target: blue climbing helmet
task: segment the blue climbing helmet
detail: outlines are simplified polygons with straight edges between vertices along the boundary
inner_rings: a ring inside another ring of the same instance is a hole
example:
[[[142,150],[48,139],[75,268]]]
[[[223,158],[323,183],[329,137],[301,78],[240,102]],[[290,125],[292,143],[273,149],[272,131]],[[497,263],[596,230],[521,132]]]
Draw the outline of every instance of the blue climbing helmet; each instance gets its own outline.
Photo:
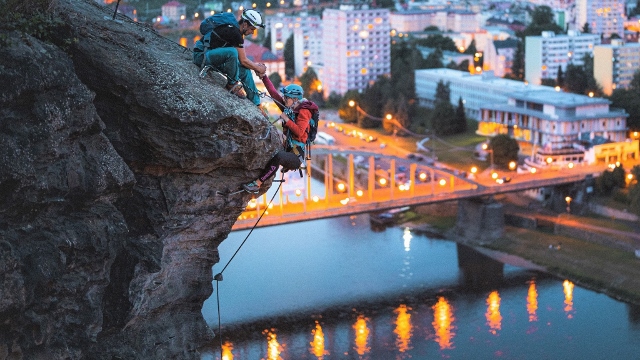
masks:
[[[282,92],[285,97],[294,98],[300,100],[303,98],[303,90],[301,86],[296,84],[290,84],[285,87],[282,91]]]

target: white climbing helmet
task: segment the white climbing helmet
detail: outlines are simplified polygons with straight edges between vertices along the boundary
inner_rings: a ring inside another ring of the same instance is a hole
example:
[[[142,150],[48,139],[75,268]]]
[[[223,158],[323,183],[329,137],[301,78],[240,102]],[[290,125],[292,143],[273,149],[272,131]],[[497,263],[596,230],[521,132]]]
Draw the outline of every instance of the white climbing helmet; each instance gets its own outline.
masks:
[[[257,27],[255,28],[260,27],[264,28],[266,26],[263,22],[262,15],[257,11],[252,9],[248,9],[243,11],[241,18],[249,22],[252,26]]]

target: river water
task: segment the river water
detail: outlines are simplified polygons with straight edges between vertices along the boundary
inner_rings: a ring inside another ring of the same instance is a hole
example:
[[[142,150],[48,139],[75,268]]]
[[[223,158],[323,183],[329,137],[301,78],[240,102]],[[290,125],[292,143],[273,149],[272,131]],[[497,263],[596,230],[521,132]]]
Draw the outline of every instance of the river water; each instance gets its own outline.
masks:
[[[223,281],[214,282],[214,294],[203,306],[202,313],[209,326],[222,332],[222,347],[218,337],[202,358],[232,360],[379,359],[640,359],[640,308],[574,285],[570,279],[559,279],[546,274],[500,263],[452,241],[435,239],[408,228],[394,227],[379,231],[370,227],[368,214],[262,228],[232,232],[219,247],[220,261],[213,269],[214,274],[223,270]],[[312,194],[318,194],[324,190],[313,181]],[[267,198],[276,190],[273,186]]]

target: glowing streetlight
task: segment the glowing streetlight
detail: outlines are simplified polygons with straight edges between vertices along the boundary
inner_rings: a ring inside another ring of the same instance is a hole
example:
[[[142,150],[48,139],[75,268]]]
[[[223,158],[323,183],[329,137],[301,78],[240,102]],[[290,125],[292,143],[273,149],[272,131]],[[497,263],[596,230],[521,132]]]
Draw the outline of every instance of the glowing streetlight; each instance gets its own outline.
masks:
[[[482,149],[490,154],[490,168],[492,169],[494,168],[494,164],[493,149],[490,149],[488,143],[483,143],[482,145]]]
[[[445,186],[447,182],[446,181],[445,179],[441,179],[439,182],[439,183],[441,186]]]
[[[554,160],[550,157],[549,157],[546,159],[546,163],[550,165],[553,161]]]
[[[498,173],[496,172],[492,172],[491,175],[492,179],[497,179],[498,177]]]
[[[357,190],[356,194],[358,197],[362,197],[364,193],[363,192],[362,190]]]
[[[569,169],[572,169],[574,167],[574,163],[572,162],[571,162],[567,165]]]
[[[422,171],[419,175],[419,180],[423,181],[424,182],[427,178],[427,174],[423,172]]]
[[[566,199],[565,200],[567,204],[567,208],[566,206],[567,213],[570,213],[570,205],[572,198],[569,196],[568,196],[564,198]]]
[[[337,186],[338,191],[340,192],[344,192],[346,188],[345,184],[343,183],[339,183]]]
[[[298,196],[302,195],[301,194],[301,190],[300,189],[296,189],[295,191],[295,195]]]
[[[380,178],[379,180],[379,184],[382,186],[386,186],[387,182],[388,181],[384,178]]]
[[[510,170],[515,170],[515,169],[517,165],[518,164],[514,161],[509,162],[509,166],[508,164]]]
[[[537,169],[532,167],[530,170],[531,175],[532,174],[535,174],[537,171]]]
[[[312,197],[312,201],[317,203],[317,201],[318,203],[320,199],[319,196],[315,195]]]
[[[472,166],[470,170],[472,174],[476,174],[478,170],[478,168],[476,166]]]

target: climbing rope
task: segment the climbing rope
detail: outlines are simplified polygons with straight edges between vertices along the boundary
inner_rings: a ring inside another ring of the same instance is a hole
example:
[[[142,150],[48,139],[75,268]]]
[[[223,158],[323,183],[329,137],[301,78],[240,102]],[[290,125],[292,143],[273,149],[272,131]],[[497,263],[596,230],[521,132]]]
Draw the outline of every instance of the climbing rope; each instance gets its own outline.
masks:
[[[226,269],[245,243],[264,215],[280,190],[283,182],[284,182],[284,173],[282,173],[282,178],[279,180],[273,180],[280,183],[278,187],[273,196],[245,238],[239,246],[232,256],[225,265],[222,270],[213,277],[216,282],[216,299],[217,305],[218,327],[218,334],[220,342],[220,350],[221,358],[222,360],[223,348],[223,344],[221,328],[221,316],[219,294],[219,282],[223,280],[223,276],[222,274]]]

